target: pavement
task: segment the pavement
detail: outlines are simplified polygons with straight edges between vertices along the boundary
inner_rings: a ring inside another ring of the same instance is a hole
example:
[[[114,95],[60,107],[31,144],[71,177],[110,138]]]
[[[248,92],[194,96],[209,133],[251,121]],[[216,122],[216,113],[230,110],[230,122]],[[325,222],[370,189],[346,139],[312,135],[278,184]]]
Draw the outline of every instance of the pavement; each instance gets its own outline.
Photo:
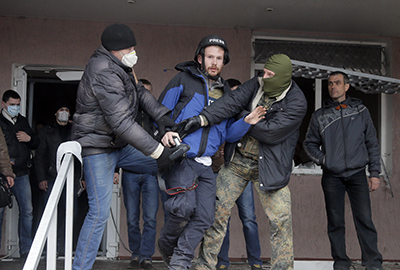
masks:
[[[130,260],[126,260],[98,258],[95,262],[93,266],[92,270],[118,270],[127,269],[130,262]],[[312,270],[314,269],[319,270],[332,269],[332,262],[322,261],[318,263],[311,261],[295,261],[295,270]],[[15,259],[10,260],[6,260],[0,261],[0,270],[16,270],[23,269],[24,264],[24,260]],[[250,266],[244,262],[232,262],[228,270],[251,270]],[[400,269],[400,262],[384,262],[383,266],[384,270],[396,270]],[[156,270],[169,270],[161,260],[153,260],[153,264]],[[64,270],[64,260],[62,257],[57,259],[57,270]],[[46,260],[42,259],[39,264],[37,270],[46,270]],[[365,269],[360,262],[354,262],[353,267],[357,270]],[[264,262],[263,269],[267,270],[271,268],[268,262]]]

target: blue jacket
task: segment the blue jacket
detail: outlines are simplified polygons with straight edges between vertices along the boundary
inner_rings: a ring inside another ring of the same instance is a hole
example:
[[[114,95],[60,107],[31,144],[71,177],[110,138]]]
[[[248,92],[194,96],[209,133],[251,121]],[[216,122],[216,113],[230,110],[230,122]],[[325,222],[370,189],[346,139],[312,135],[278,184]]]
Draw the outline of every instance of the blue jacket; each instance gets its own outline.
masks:
[[[304,144],[304,148],[309,156],[316,164],[321,165],[324,172],[328,172],[338,177],[347,177],[365,169],[367,164],[371,176],[379,178],[380,168],[380,151],[375,128],[367,108],[363,105],[359,99],[348,97],[341,104],[346,105],[348,108],[340,108],[338,102],[334,102],[330,99],[324,102],[323,107],[314,112],[312,116]]]
[[[193,61],[178,64],[175,68],[180,72],[169,83],[160,96],[159,101],[168,108],[172,110],[171,118],[177,123],[194,116],[199,115],[202,110],[210,104],[207,85],[207,79],[199,72],[197,63]],[[193,133],[188,135],[183,139],[183,143],[190,145],[191,148],[186,155],[190,158],[202,156],[211,156],[217,151],[219,147],[224,141],[233,142],[238,140],[247,132],[251,125],[244,122],[243,117],[237,121],[233,119],[225,119],[220,124],[200,129]],[[231,91],[228,84],[223,81],[224,85],[224,94]]]

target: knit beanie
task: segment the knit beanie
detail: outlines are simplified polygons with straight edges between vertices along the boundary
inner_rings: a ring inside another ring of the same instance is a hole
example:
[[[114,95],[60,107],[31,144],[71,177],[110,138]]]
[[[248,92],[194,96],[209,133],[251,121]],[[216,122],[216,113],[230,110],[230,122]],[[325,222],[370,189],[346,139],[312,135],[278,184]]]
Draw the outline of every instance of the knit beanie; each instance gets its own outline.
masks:
[[[269,57],[265,64],[264,68],[274,72],[275,76],[268,78],[263,78],[264,85],[263,88],[264,91],[269,98],[277,97],[281,95],[289,86],[291,82],[292,72],[292,65],[290,59],[287,55],[283,54],[276,54]]]
[[[55,112],[56,112],[61,108],[65,107],[69,109],[71,109],[70,104],[67,100],[61,100],[63,99],[56,101],[53,106]]]
[[[115,24],[107,26],[104,30],[101,37],[101,42],[104,47],[109,51],[116,51],[132,47],[136,45],[136,40],[133,32],[129,26],[122,24],[115,23]]]

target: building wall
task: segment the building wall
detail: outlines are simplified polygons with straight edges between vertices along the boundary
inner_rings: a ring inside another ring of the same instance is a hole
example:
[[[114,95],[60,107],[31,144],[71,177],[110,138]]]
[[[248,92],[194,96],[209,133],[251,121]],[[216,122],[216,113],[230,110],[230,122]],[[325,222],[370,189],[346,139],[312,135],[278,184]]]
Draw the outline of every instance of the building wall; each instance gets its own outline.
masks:
[[[92,53],[100,45],[100,35],[109,22],[77,21],[7,17],[0,17],[0,94],[11,87],[11,67],[13,63],[73,66],[84,66]],[[136,48],[139,60],[135,70],[139,78],[146,78],[152,82],[155,90],[155,95],[158,96],[168,82],[176,73],[174,67],[177,63],[193,59],[195,50],[200,39],[208,34],[218,34],[225,38],[230,49],[231,61],[224,69],[222,74],[224,78],[234,77],[244,82],[250,75],[251,51],[251,30],[179,26],[165,26],[129,24],[134,31],[138,42]],[[292,203],[295,259],[330,259],[329,243],[326,233],[326,218],[322,191],[320,185],[320,176],[293,175],[289,186],[292,193]],[[392,185],[395,198],[391,198],[383,183],[379,190],[371,194],[374,221],[379,233],[379,247],[385,260],[400,260],[398,231],[400,231],[400,185],[398,179],[400,172],[398,167],[394,166]],[[340,36],[327,33],[286,33],[269,31],[264,34],[274,36],[321,37],[335,39],[387,41],[392,45],[392,75],[400,79],[400,40],[380,37]],[[246,257],[245,247],[241,225],[234,207],[231,223],[231,242],[230,257],[238,259]],[[259,226],[263,258],[269,258],[271,253],[269,242],[268,221],[262,210],[261,205],[256,194],[256,213]],[[356,260],[361,258],[360,251],[347,200],[346,218],[348,255]],[[393,143],[393,159],[396,166],[400,158],[400,143],[397,139],[400,135],[400,118],[394,118]],[[123,241],[127,244],[125,209],[121,208],[121,233]],[[400,95],[393,95],[394,106],[393,111],[394,116],[400,112]],[[158,232],[163,224],[163,215],[160,207],[158,218]],[[129,253],[121,247],[120,253],[121,257],[128,257]],[[3,242],[0,254],[5,254]],[[157,250],[154,256],[159,257]]]

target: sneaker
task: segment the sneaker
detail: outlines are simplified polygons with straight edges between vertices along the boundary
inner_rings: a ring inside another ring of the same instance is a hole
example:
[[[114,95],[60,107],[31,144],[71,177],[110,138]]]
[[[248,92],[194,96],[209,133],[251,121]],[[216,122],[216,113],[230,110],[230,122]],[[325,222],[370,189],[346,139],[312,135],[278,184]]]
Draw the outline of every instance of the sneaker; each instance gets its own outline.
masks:
[[[157,248],[160,253],[162,257],[162,259],[164,263],[167,267],[170,267],[170,264],[171,256],[168,256],[161,248],[160,243],[160,239],[158,239],[157,244]]]
[[[252,265],[251,266],[251,270],[261,270],[262,268],[263,267],[259,264],[254,264]]]
[[[146,270],[155,270],[155,268],[150,260],[143,260],[140,264],[140,268]]]
[[[137,269],[141,268],[139,266],[139,258],[137,257],[135,258],[133,258],[129,264],[128,267],[128,269]]]
[[[226,270],[230,267],[225,265],[222,264],[222,265],[217,266],[216,269],[219,270]]]

